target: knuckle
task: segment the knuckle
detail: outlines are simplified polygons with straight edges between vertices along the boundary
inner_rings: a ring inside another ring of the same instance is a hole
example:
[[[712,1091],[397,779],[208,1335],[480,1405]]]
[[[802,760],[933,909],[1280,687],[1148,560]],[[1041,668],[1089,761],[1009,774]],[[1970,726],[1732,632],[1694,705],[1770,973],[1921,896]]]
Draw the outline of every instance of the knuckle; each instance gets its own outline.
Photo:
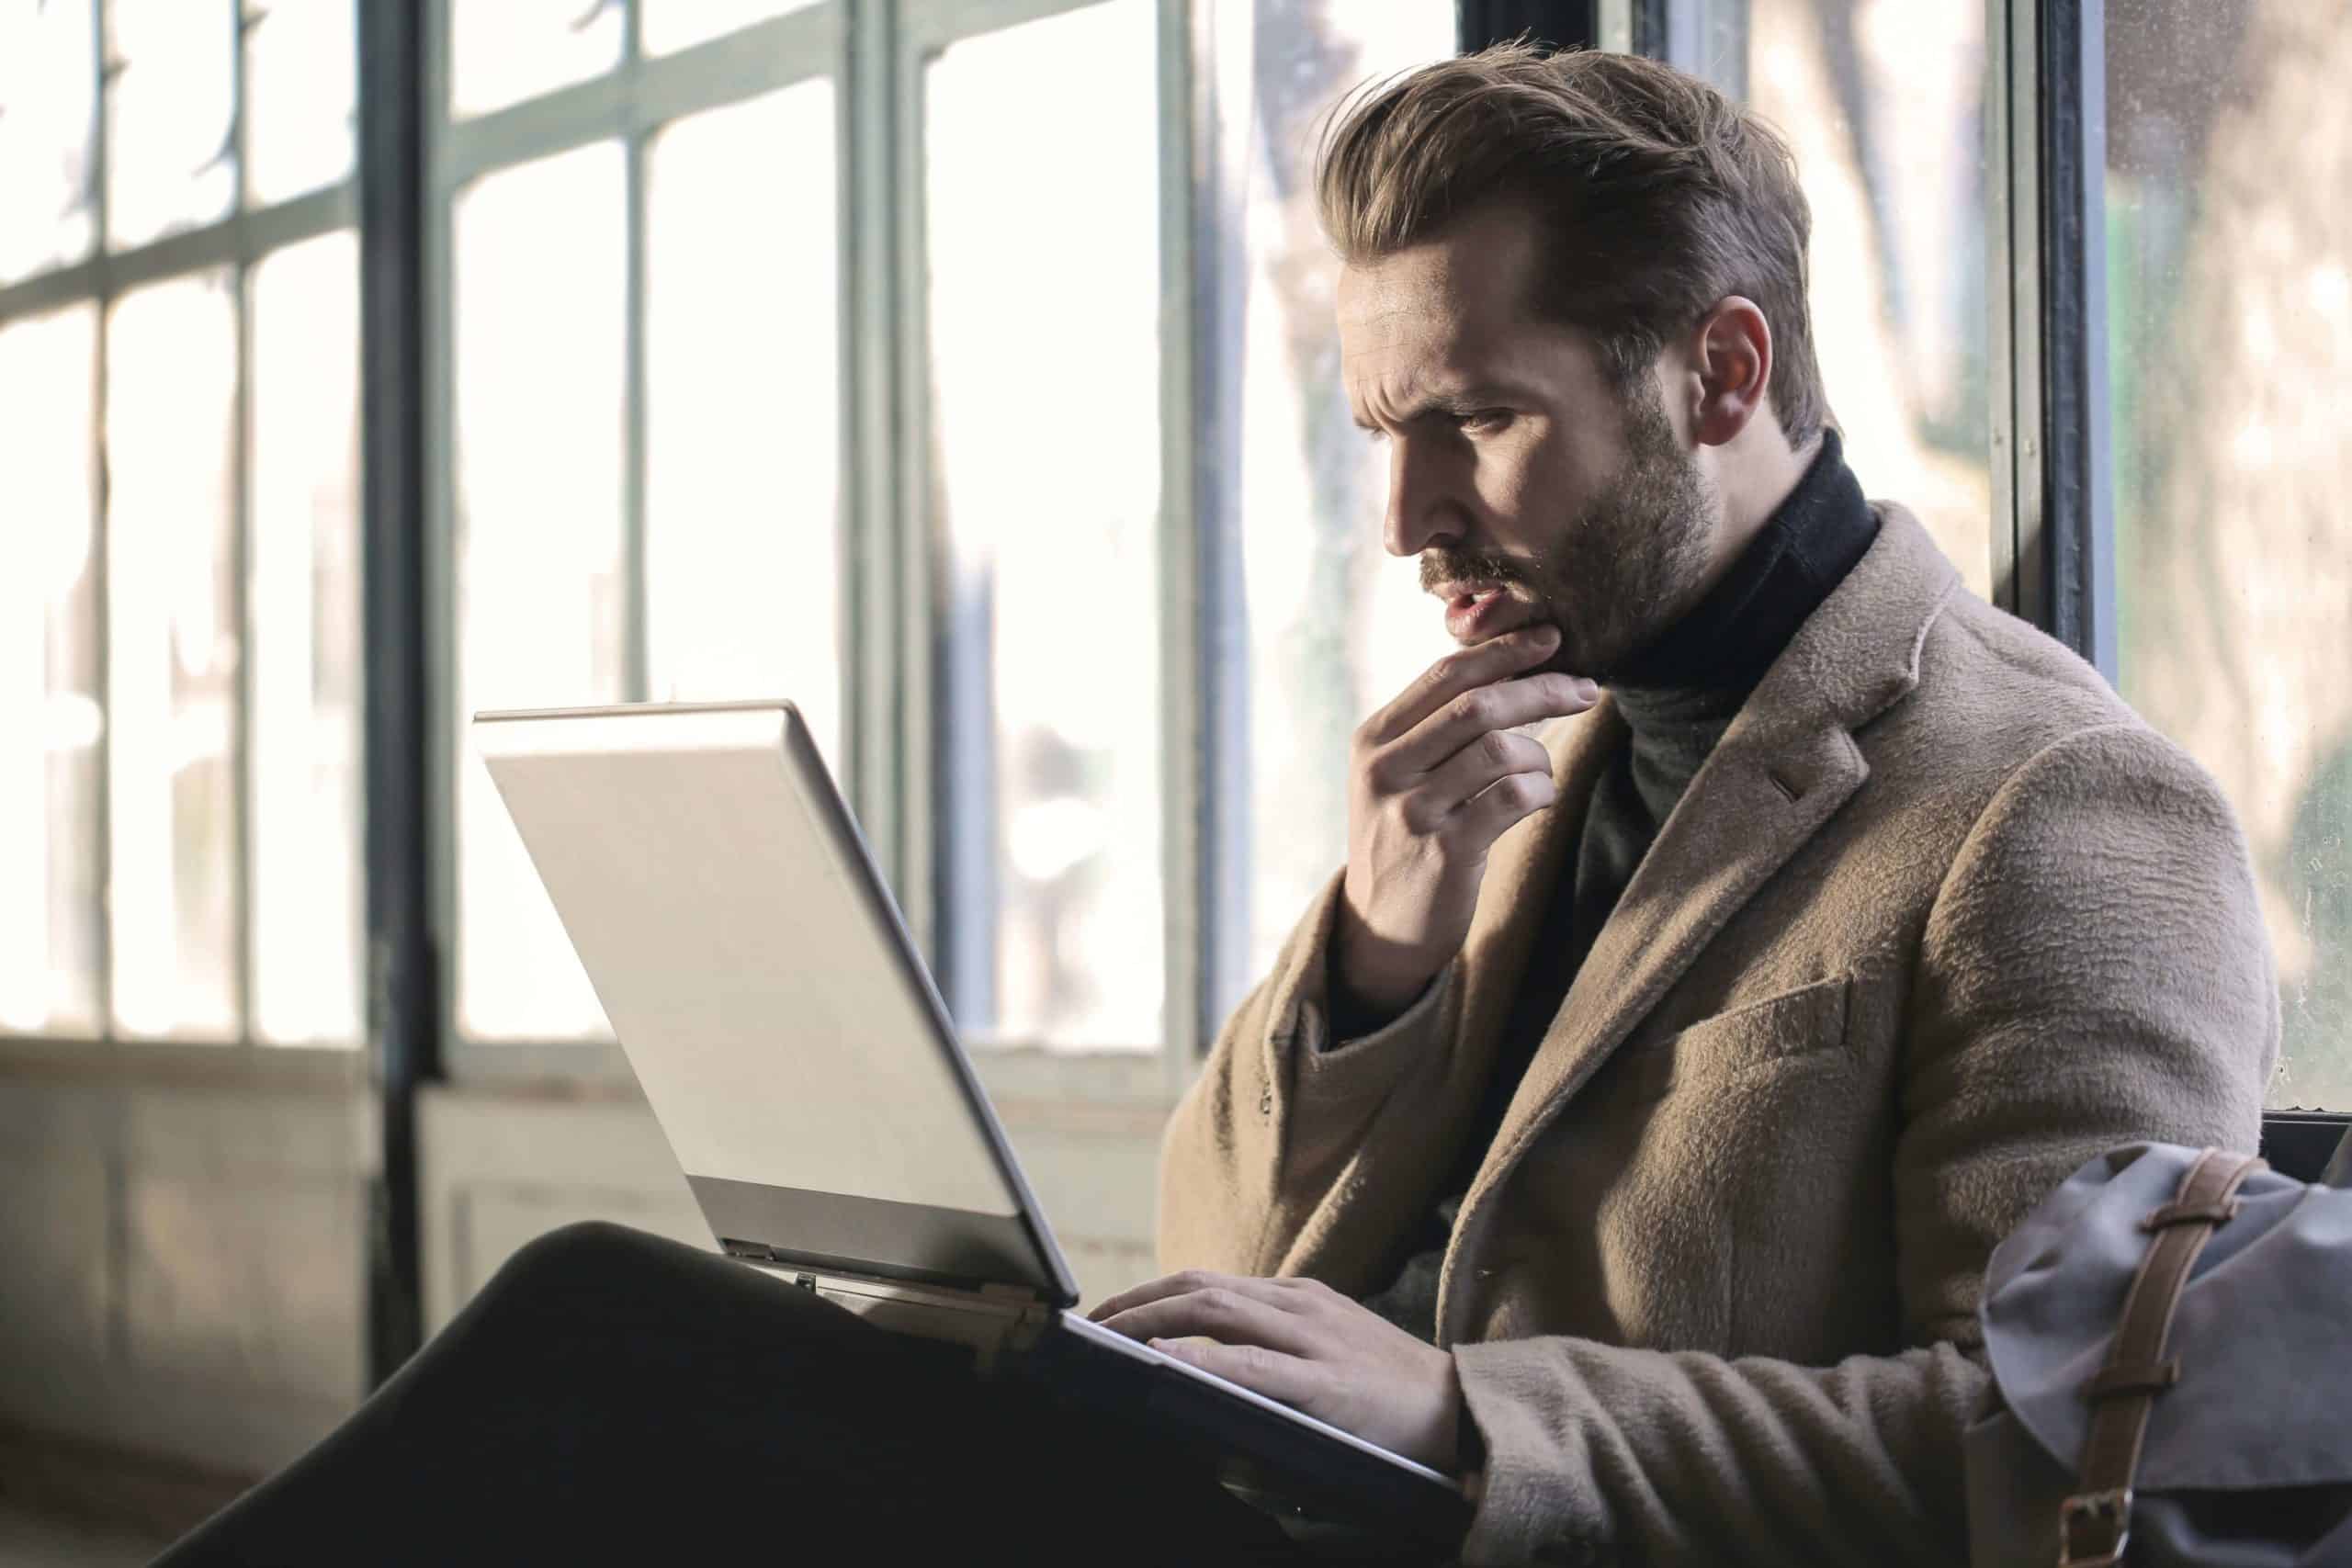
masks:
[[[1486,689],[1461,694],[1449,704],[1451,718],[1464,725],[1480,726],[1486,723],[1492,712],[1493,699]]]
[[[1424,795],[1417,794],[1403,797],[1400,803],[1400,812],[1405,828],[1415,836],[1429,834],[1442,821],[1444,814]]]
[[[1480,752],[1485,760],[1494,764],[1506,766],[1513,762],[1518,757],[1516,742],[1520,739],[1508,730],[1492,730],[1485,733],[1478,742]]]

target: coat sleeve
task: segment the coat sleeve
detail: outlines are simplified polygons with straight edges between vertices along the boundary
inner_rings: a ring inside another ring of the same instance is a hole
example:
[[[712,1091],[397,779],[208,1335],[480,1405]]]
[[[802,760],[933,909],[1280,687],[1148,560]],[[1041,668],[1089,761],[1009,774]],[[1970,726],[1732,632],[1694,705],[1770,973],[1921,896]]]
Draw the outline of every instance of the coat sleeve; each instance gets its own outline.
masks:
[[[1487,1451],[1483,1494],[1464,1555],[1467,1562],[1588,1561],[1625,1550],[1655,1564],[1726,1561],[1804,1564],[1961,1562],[1965,1556],[1960,1437],[1986,1386],[1975,1310],[1994,1245],[2084,1159],[2133,1140],[2254,1149],[2278,1032],[2275,976],[2242,836],[2216,786],[2182,751],[2140,726],[2120,725],[2080,732],[2034,756],[2000,786],[1957,853],[1924,925],[1906,1021],[1894,1167],[1898,1278],[1909,1349],[1826,1367],[1611,1348],[1561,1337],[1460,1346],[1454,1352],[1467,1406]]]
[[[1269,976],[1248,997],[1221,1031],[1202,1073],[1177,1107],[1163,1140],[1157,1231],[1161,1266],[1261,1275],[1273,1273],[1309,1219],[1326,1201],[1382,1109],[1401,1088],[1439,1070],[1453,984],[1451,965],[1407,1011],[1374,1033],[1334,1045],[1328,1034],[1327,961],[1341,882],[1335,874],[1285,943]]]

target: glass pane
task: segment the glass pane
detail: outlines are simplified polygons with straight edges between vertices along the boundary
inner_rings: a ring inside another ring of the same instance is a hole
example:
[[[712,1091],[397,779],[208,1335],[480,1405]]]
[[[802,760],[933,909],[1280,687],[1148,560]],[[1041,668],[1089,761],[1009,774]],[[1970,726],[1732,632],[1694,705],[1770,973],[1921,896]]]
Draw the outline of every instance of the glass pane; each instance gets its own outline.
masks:
[[[354,0],[247,0],[246,142],[249,199],[258,206],[273,203],[341,180],[352,168],[356,131]]]
[[[1912,0],[1677,0],[1668,23],[1678,65],[1698,61],[1719,86],[1745,100],[1788,141],[1811,209],[1810,292],[1816,355],[1850,464],[1869,494],[1900,500],[1917,513],[1978,594],[1992,591],[1983,131],[1984,6],[1970,4],[1922,6]]]
[[[185,0],[111,0],[107,6],[109,56],[107,171],[108,244],[119,250],[221,217],[229,211],[236,184],[232,131],[236,12],[232,5]]]
[[[93,240],[91,135],[96,88],[93,24],[89,6],[61,0],[0,0],[0,282],[83,258]]]
[[[2352,460],[2335,389],[2352,378],[2352,208],[2317,194],[2340,189],[2352,144],[2352,108],[2340,85],[2352,69],[2352,36],[2335,8],[2226,0],[2109,0],[2107,51],[2108,148],[2106,200],[2120,683],[2127,699],[2215,773],[2244,822],[2281,974],[2286,1055],[2270,1093],[2275,1104],[2352,1109],[2352,684],[2344,677],[2352,629]]]
[[[601,74],[618,63],[623,38],[621,0],[450,0],[451,115],[458,118],[481,113]]]
[[[1228,138],[1229,178],[1246,202],[1227,242],[1243,251],[1239,364],[1217,371],[1239,385],[1238,533],[1248,657],[1250,801],[1247,910],[1216,913],[1247,923],[1247,984],[1263,976],[1310,898],[1346,862],[1345,761],[1352,728],[1453,645],[1419,583],[1416,564],[1389,558],[1380,538],[1387,460],[1353,425],[1340,378],[1334,296],[1340,265],[1319,231],[1311,180],[1315,138],[1335,103],[1358,84],[1453,53],[1454,22],[1450,6],[1259,7],[1250,35],[1219,29],[1219,97],[1248,106],[1248,134]],[[1214,998],[1220,1017],[1238,997]]]
[[[785,695],[798,703],[829,760],[837,760],[840,712],[838,494],[840,387],[832,84],[821,80],[678,123],[652,143],[649,164],[647,581],[650,694],[656,700],[712,700]]]
[[[237,1033],[236,751],[239,629],[234,617],[232,433],[237,370],[237,316],[227,274],[212,272],[159,284],[127,296],[113,308],[107,334],[107,705],[114,724],[108,760],[113,1010],[119,1028],[127,1034],[226,1038]]]
[[[1001,1037],[1065,1045],[1148,1045],[1160,1036],[1163,982],[1156,511],[1159,504],[1159,259],[1154,12],[1150,0],[1115,0],[953,45],[929,65],[925,77],[934,502],[944,554],[942,718],[943,963],[962,1024]]]
[[[643,45],[648,53],[665,53],[712,39],[763,19],[809,6],[817,0],[641,0]]]
[[[624,699],[626,602],[620,502],[626,284],[622,149],[609,141],[488,176],[458,199],[455,215],[457,572],[458,660],[459,1028],[471,1038],[547,1040],[603,1034],[602,1013],[522,846],[461,727],[476,710],[616,702]]]
[[[0,732],[13,739],[0,752],[0,1030],[92,1033],[100,1028],[101,892],[97,883],[102,711],[98,698],[94,535],[92,424],[96,341],[94,307],[85,306],[0,327],[0,472],[8,476],[8,504],[30,547],[0,573]]]
[[[254,1032],[266,1041],[357,1043],[361,1033],[362,779],[357,420],[357,244],[347,230],[275,254],[252,274],[249,588],[252,671],[250,739]]]

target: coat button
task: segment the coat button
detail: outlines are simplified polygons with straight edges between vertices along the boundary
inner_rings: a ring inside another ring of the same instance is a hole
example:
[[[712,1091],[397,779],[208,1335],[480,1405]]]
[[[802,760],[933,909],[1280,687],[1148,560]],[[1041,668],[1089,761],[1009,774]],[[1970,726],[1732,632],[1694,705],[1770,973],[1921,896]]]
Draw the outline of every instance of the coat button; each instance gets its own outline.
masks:
[[[1273,1102],[1271,1087],[1262,1087],[1258,1105],[1259,1113],[1262,1116],[1271,1116]]]

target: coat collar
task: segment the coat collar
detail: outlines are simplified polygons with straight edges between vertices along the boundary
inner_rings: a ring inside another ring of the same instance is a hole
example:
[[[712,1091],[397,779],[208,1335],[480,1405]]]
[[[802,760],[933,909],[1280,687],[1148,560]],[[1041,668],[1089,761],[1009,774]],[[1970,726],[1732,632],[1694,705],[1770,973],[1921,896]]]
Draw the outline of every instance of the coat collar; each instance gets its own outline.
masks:
[[[1881,530],[1867,554],[1798,632],[1764,677],[1660,829],[1592,946],[1518,1089],[1465,1198],[1446,1262],[1439,1311],[1440,1343],[1453,1343],[1463,1325],[1451,1320],[1466,1307],[1454,1267],[1525,1151],[1567,1101],[1690,968],[1722,927],[1854,795],[1869,773],[1852,734],[1917,686],[1921,645],[1960,579],[1922,527],[1904,508],[1880,502]],[[1594,783],[1626,731],[1608,701],[1551,737],[1559,799],[1522,835],[1498,842],[1465,952],[1459,1038],[1466,1065],[1491,1055],[1544,909],[1580,831]]]

